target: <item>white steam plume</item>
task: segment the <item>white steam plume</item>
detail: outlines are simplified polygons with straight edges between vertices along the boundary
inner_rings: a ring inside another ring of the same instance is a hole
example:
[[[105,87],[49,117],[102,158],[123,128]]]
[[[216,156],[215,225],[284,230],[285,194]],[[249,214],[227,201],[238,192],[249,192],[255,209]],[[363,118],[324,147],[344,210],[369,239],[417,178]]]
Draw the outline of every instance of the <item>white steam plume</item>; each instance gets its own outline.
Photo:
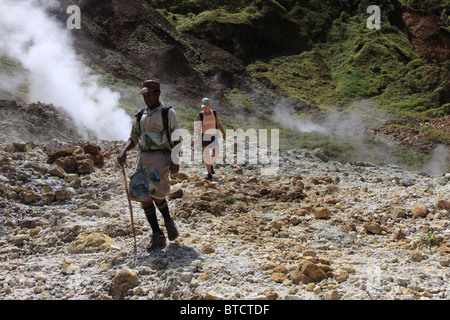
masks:
[[[325,134],[343,136],[349,136],[363,138],[366,134],[366,126],[373,125],[377,123],[382,123],[388,119],[387,115],[378,108],[371,102],[367,100],[357,100],[352,102],[351,106],[346,114],[337,112],[329,112],[325,118],[317,124],[309,119],[301,119],[296,116],[292,110],[292,107],[283,103],[279,104],[273,111],[273,119],[285,128],[293,129],[302,132],[319,132]]]
[[[311,132],[315,131],[324,133],[329,131],[326,128],[314,123],[308,119],[299,119],[293,112],[291,108],[283,104],[278,105],[273,111],[273,119],[281,125],[286,128],[303,132]]]
[[[90,74],[88,68],[81,63],[73,49],[70,37],[70,32],[74,32],[63,27],[54,19],[46,13],[40,2],[32,0],[0,0],[0,54],[12,57],[19,61],[28,72],[29,89],[28,98],[30,102],[40,101],[44,103],[51,103],[58,107],[64,108],[73,118],[77,126],[86,128],[94,133],[98,139],[115,140],[127,140],[131,125],[131,119],[118,105],[120,95],[98,85],[95,77]]]
[[[440,144],[434,150],[428,163],[425,164],[422,170],[430,175],[436,176],[449,171],[450,167],[450,152],[447,146]]]

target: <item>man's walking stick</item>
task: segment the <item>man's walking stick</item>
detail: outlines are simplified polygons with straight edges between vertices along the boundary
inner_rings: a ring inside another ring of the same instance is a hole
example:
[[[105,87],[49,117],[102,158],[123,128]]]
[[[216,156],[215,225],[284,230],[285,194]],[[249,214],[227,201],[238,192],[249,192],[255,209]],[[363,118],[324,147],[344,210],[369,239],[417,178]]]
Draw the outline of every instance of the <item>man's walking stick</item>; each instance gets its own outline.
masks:
[[[132,206],[130,198],[130,195],[128,187],[127,179],[124,166],[121,164],[123,174],[124,178],[125,186],[128,200],[130,212],[131,220],[131,226],[134,238],[134,246],[135,252],[137,251],[136,238],[136,234],[134,226],[133,215]]]

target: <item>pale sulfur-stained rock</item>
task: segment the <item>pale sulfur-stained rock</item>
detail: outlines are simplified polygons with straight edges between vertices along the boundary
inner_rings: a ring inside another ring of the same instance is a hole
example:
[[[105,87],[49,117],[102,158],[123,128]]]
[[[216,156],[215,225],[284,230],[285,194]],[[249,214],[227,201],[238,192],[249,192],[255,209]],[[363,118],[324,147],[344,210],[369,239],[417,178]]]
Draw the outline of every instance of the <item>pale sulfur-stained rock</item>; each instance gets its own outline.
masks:
[[[277,272],[273,272],[271,275],[271,279],[276,282],[278,282],[280,283],[287,279],[288,277],[285,273]]]
[[[67,274],[72,274],[80,272],[80,267],[74,264],[65,261],[65,262],[62,263],[61,266],[62,271]]]
[[[443,258],[439,259],[439,262],[441,266],[445,267],[449,267],[450,265],[450,258],[446,257],[447,258]]]
[[[214,247],[210,244],[205,244],[201,247],[200,251],[203,253],[206,254],[214,253],[215,251]]]
[[[426,258],[422,252],[418,249],[414,250],[411,254],[411,258],[413,261],[420,262],[426,259]]]
[[[349,276],[348,272],[346,270],[339,268],[334,271],[334,276],[337,282],[340,283],[347,280]]]
[[[20,192],[20,194],[25,203],[31,203],[40,199],[40,198],[39,194],[30,187],[29,187],[22,189]]]
[[[329,209],[325,208],[319,208],[315,210],[314,214],[314,218],[318,219],[322,219],[327,218],[331,216],[331,211]]]
[[[400,206],[395,206],[397,207],[394,207],[391,214],[392,218],[396,219],[405,217],[406,215],[406,210],[405,208]]]
[[[49,159],[53,160],[59,157],[72,155],[72,154],[75,149],[75,148],[71,143],[59,141],[55,139],[48,143],[44,148],[44,150]]]
[[[138,278],[137,274],[134,270],[126,268],[118,271],[115,275],[113,279],[113,281],[114,285],[119,286],[126,282],[131,285],[133,286],[137,284],[138,282]]]
[[[69,244],[69,253],[85,253],[103,251],[109,249],[111,245],[112,245],[116,242],[104,233],[98,232],[86,233],[84,232],[79,234],[77,238]]]

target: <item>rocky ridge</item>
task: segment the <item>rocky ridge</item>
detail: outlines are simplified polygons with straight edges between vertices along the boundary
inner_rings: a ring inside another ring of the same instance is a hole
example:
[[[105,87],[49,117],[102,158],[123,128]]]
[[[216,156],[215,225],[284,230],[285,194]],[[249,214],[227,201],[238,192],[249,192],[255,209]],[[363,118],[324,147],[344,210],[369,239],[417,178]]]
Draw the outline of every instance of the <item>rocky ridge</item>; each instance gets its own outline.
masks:
[[[377,167],[367,163],[341,163],[330,161],[318,151],[281,151],[280,170],[273,176],[260,176],[261,165],[221,165],[216,168],[216,179],[211,182],[203,180],[204,168],[199,165],[182,165],[179,173],[171,178],[172,189],[169,204],[181,236],[162,250],[147,253],[151,232],[138,204],[132,203],[138,247],[135,253],[128,206],[122,174],[115,157],[124,142],[92,141],[54,141],[43,143],[0,143],[0,207],[2,212],[0,224],[0,299],[167,299],[265,299],[291,300],[296,299],[352,299],[365,300],[448,299],[450,270],[450,175],[431,176],[418,172],[410,172],[396,166]],[[137,152],[131,151],[128,159],[127,176],[131,175]]]

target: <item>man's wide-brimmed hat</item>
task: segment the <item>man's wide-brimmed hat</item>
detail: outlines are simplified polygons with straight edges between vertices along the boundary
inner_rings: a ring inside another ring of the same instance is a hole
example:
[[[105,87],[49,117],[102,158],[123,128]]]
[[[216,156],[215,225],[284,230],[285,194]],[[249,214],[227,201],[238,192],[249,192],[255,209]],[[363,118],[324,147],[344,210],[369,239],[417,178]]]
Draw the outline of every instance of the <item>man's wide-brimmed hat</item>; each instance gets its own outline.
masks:
[[[154,90],[156,90],[160,91],[160,85],[157,81],[151,80],[147,80],[143,82],[141,92],[139,93],[144,94],[148,92],[153,89]]]

